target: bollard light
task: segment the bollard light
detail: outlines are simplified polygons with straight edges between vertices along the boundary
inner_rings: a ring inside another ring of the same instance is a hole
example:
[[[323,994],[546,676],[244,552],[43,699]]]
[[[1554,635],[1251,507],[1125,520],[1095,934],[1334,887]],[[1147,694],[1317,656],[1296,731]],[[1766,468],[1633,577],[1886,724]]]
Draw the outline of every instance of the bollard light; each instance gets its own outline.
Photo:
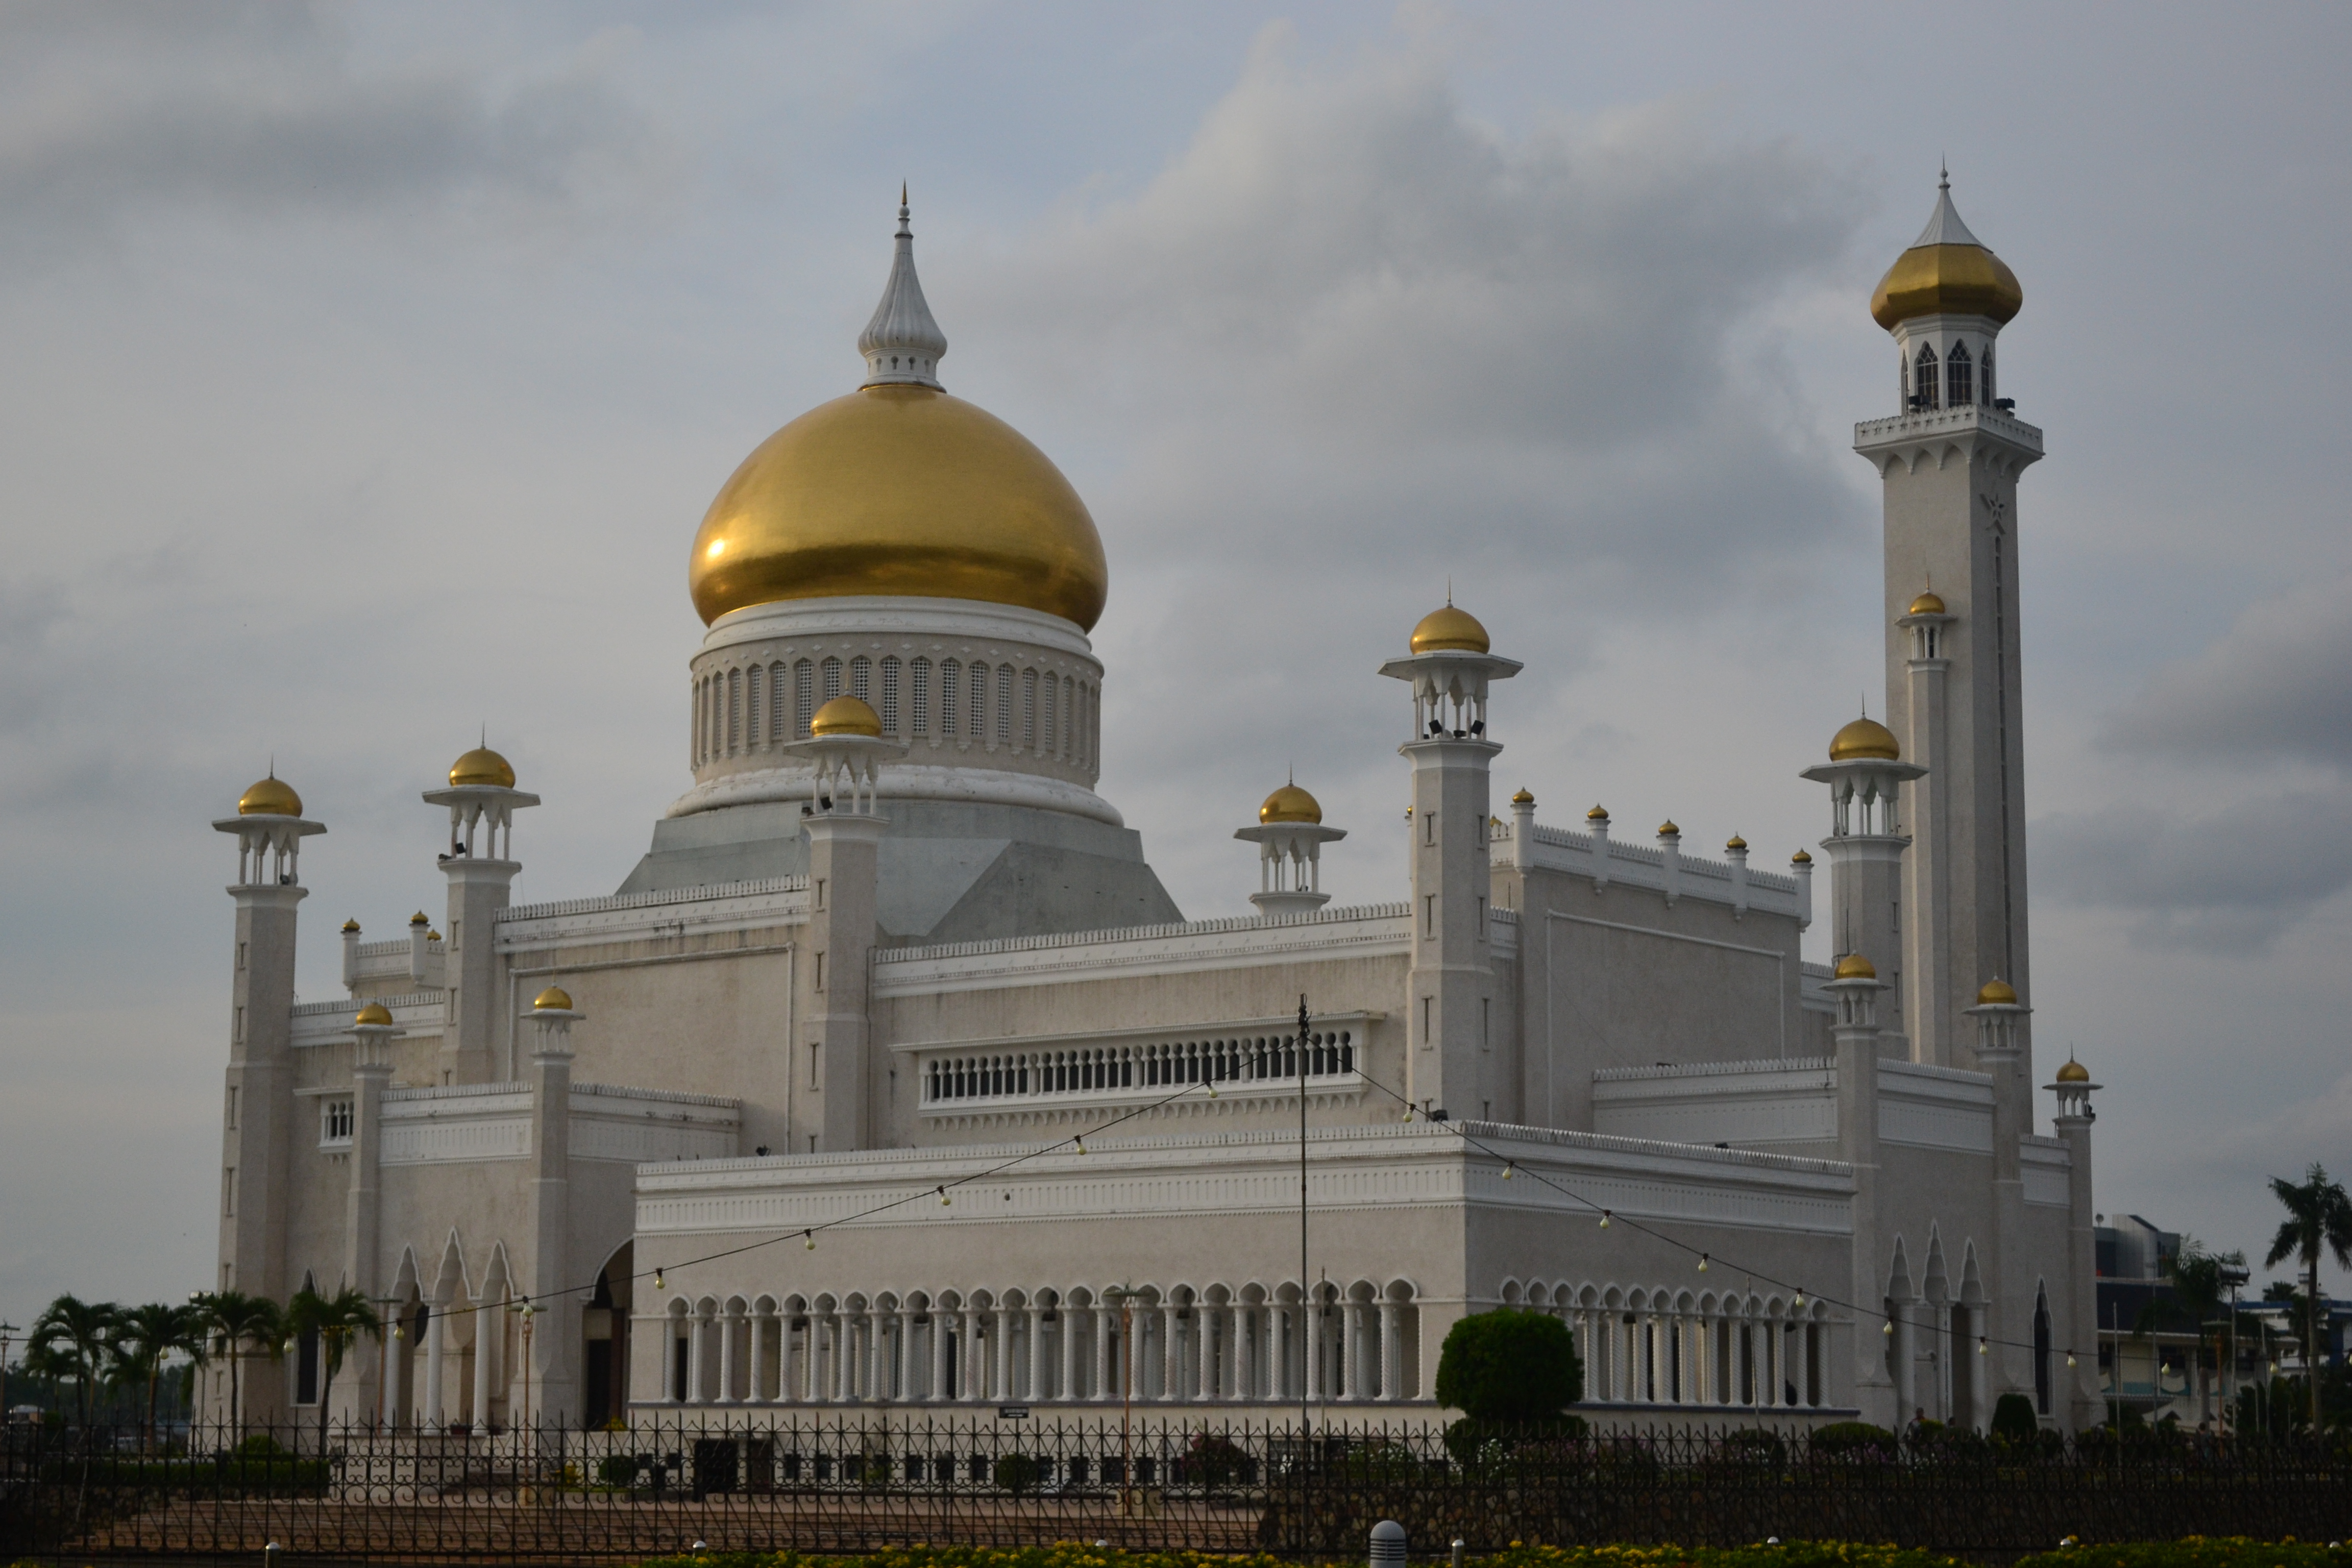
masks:
[[[1375,1524],[1370,1533],[1368,1568],[1404,1568],[1407,1561],[1407,1535],[1403,1526],[1393,1520],[1383,1520]]]

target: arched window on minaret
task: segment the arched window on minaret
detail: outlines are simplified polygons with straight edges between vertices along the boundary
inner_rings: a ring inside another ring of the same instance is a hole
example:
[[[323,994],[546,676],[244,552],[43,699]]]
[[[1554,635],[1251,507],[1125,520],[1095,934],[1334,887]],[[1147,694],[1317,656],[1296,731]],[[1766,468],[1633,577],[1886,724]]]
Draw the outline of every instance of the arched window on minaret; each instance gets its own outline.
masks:
[[[740,748],[740,736],[742,704],[741,698],[741,678],[740,670],[730,669],[726,673],[726,714],[725,742],[727,754],[736,754]]]
[[[940,702],[939,732],[942,741],[954,741],[960,734],[961,688],[962,670],[961,661],[951,658],[943,661],[940,667]]]
[[[873,666],[872,659],[860,654],[853,658],[850,668],[850,691],[862,701],[872,702],[875,696],[871,688]]]
[[[1987,405],[1993,405],[1998,395],[1995,380],[1994,346],[1989,342],[1983,349],[1979,368],[1980,399]]]
[[[785,736],[787,706],[785,682],[789,667],[780,660],[770,667],[768,685],[770,696],[769,713],[766,733],[771,746],[780,743]]]
[[[929,710],[932,665],[927,658],[918,657],[908,665],[908,732],[917,737],[928,737],[931,731]]]
[[[1937,358],[1931,345],[1923,342],[1914,362],[1914,374],[1910,405],[1913,409],[1930,409],[1938,406]]]
[[[1973,384],[1974,366],[1964,342],[1954,342],[1947,360],[1947,405],[1957,408],[1968,405],[1976,402]]]
[[[811,723],[815,707],[815,668],[811,660],[804,658],[798,662],[795,671],[795,707],[794,733],[797,740],[810,739]]]
[[[895,657],[887,657],[881,663],[881,689],[878,710],[885,735],[894,737],[900,734],[900,708],[901,662]]]
[[[842,694],[843,664],[837,658],[828,657],[820,667],[822,680],[822,694],[824,701],[830,701]]]

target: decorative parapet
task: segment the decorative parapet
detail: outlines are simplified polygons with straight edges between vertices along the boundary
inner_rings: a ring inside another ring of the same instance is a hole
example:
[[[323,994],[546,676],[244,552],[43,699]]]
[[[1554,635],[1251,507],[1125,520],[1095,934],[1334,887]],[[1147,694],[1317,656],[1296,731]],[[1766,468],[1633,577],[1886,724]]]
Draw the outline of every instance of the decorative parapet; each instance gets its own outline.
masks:
[[[1604,871],[1601,840],[1591,834],[1534,825],[1532,866],[1645,889],[1668,894],[1668,868],[1662,850],[1610,838],[1606,841]],[[1676,852],[1673,894],[1802,920],[1807,914],[1795,877],[1751,868],[1746,870],[1744,899],[1730,864]],[[1492,829],[1497,843],[1510,843],[1516,825],[1502,824]]]
[[[1410,906],[1398,902],[1266,918],[1234,918],[885,950],[875,952],[874,994],[879,998],[1066,981],[1096,975],[1151,973],[1286,963],[1309,958],[1410,952]]]
[[[574,1084],[570,1092],[570,1151],[574,1161],[627,1163],[732,1157],[737,1152],[741,1116],[739,1100],[613,1085]],[[533,1086],[523,1082],[388,1089],[382,1097],[383,1163],[391,1166],[527,1160],[530,1157]]]
[[[804,919],[808,902],[808,879],[803,875],[510,907],[498,914],[498,942],[501,952],[519,953],[593,942],[632,940],[653,935],[676,936],[794,923]]]

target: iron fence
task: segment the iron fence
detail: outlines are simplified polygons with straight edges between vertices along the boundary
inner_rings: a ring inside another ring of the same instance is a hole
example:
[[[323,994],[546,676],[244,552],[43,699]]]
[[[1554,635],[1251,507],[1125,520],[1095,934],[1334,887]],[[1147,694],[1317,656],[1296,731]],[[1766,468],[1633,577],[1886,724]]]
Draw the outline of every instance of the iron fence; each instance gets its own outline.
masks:
[[[1404,1524],[1415,1555],[1442,1555],[1457,1538],[1475,1554],[1518,1542],[1736,1544],[1774,1537],[1894,1542],[1993,1562],[2058,1542],[2241,1533],[2328,1540],[2352,1535],[2352,1462],[2328,1446],[2243,1445],[2168,1434],[2004,1444],[1941,1430],[1896,1440],[1855,1428],[1448,1433],[1429,1425],[1341,1430],[1171,1420],[929,1418],[873,1410],[812,1417],[746,1413],[735,1422],[650,1419],[624,1430],[537,1429],[442,1436],[318,1426],[12,1429],[0,1446],[0,1558],[257,1560],[274,1543],[289,1562],[626,1561],[695,1550],[856,1552],[910,1543],[1018,1546],[1076,1539],[1133,1549],[1274,1552],[1302,1560],[1360,1558],[1372,1523],[1388,1517]]]

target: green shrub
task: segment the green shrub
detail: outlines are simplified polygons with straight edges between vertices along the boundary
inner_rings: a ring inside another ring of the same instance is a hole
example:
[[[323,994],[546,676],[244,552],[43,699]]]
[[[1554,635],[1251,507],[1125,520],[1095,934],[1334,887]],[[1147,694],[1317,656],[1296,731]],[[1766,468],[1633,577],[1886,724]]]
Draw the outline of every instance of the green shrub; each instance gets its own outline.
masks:
[[[1811,1436],[1809,1452],[1814,1458],[1851,1463],[1891,1461],[1899,1455],[1900,1445],[1895,1434],[1885,1427],[1863,1421],[1846,1421],[1828,1424],[1815,1430]]]
[[[1538,1312],[1507,1310],[1465,1317],[1449,1332],[1442,1348],[1435,1385],[1437,1401],[1480,1423],[1536,1423],[1555,1421],[1582,1396],[1583,1373],[1572,1336],[1565,1321]]]
[[[608,1488],[622,1489],[635,1485],[637,1469],[635,1459],[632,1455],[608,1455],[598,1462],[597,1476],[600,1484]]]
[[[1992,1436],[2014,1444],[2030,1444],[2038,1435],[2041,1428],[2031,1399],[2023,1394],[2012,1392],[2001,1394],[1996,1404],[1990,1426]]]

